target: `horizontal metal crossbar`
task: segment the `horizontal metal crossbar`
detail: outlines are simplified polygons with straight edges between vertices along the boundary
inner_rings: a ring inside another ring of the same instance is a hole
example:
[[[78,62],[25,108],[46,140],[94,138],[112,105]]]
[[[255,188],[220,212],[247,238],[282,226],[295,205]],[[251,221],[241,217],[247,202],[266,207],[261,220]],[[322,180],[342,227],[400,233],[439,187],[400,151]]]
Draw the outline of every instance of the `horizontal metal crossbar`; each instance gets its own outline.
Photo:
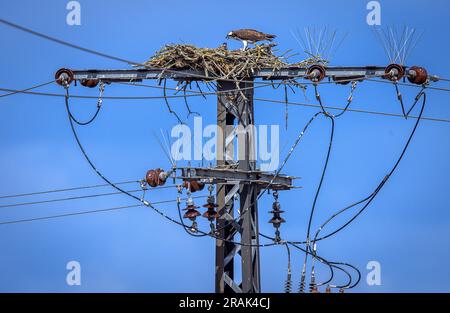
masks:
[[[205,168],[181,167],[175,169],[179,171],[179,175],[177,172],[177,178],[188,180],[197,180],[210,183],[231,184],[241,183],[246,184],[256,184],[262,188],[268,187],[268,189],[281,190],[287,190],[293,188],[292,182],[295,177],[279,174],[275,178],[275,174],[259,171],[246,171],[230,168]]]
[[[135,82],[147,79],[156,79],[165,78],[177,80],[201,80],[205,79],[205,73],[189,70],[169,71],[153,69],[137,68],[135,69],[113,69],[101,70],[97,69],[85,70],[72,70],[74,80],[94,79],[108,81],[133,81]],[[325,71],[325,77],[329,77],[337,82],[341,79],[346,78],[367,78],[384,75],[386,67],[372,66],[350,66],[346,67],[324,67]],[[252,78],[257,78],[275,80],[301,77],[305,77],[308,73],[308,68],[300,67],[288,67],[275,70],[271,68],[262,69],[254,74]],[[218,77],[210,77],[213,79]]]

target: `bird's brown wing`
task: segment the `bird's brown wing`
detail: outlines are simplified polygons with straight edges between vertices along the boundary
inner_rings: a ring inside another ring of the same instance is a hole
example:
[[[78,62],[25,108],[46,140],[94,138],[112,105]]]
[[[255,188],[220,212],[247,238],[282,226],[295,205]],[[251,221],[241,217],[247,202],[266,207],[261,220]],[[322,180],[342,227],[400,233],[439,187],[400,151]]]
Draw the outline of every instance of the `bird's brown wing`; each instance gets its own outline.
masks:
[[[234,30],[233,32],[238,39],[245,40],[252,42],[255,42],[269,39],[271,37],[267,37],[267,35],[263,33],[253,29],[240,29],[238,30]]]

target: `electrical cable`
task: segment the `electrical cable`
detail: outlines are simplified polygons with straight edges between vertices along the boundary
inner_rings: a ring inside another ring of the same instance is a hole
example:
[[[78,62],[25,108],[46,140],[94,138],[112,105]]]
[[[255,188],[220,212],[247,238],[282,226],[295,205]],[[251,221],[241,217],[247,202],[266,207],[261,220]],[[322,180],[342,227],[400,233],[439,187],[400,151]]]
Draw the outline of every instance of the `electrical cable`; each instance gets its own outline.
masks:
[[[58,218],[67,217],[72,216],[83,215],[101,212],[113,211],[125,209],[146,206],[143,204],[137,204],[133,205],[130,205],[113,207],[111,208],[92,210],[78,212],[74,212],[55,215],[45,216],[32,218],[0,222],[0,225],[14,224],[26,222],[37,221]],[[153,204],[161,204],[175,202],[178,200],[165,200],[161,201],[153,202]],[[202,195],[198,197],[203,197]]]
[[[86,121],[84,122],[82,122],[76,119],[70,110],[69,101],[69,97],[70,97],[68,88],[66,88],[66,92],[65,99],[67,109],[71,119],[77,124],[83,126],[91,124],[95,119],[99,113],[101,108],[101,105],[97,105],[97,107],[96,111],[92,117]]]
[[[333,141],[335,124],[334,120],[334,116],[327,112],[324,107],[318,90],[317,85],[314,85],[315,95],[323,114],[331,120],[331,128],[330,139],[328,147],[325,161],[321,176],[314,198],[309,217],[307,229],[306,240],[306,251],[310,250],[310,230],[317,200],[319,195],[329,161]],[[301,281],[299,289],[301,292],[305,287],[304,283],[306,276],[306,269],[308,257],[308,253],[305,253],[304,261],[302,268]],[[316,287],[315,282],[313,277],[315,272],[314,271],[314,257],[312,261],[311,280],[311,289]]]
[[[12,91],[8,93],[0,95],[0,98],[6,97],[20,93],[21,93],[32,90],[54,83],[54,80],[48,82],[36,85],[35,85],[31,87],[16,91]]]
[[[75,129],[75,126],[71,117],[68,110],[67,106],[66,104],[66,108],[68,115],[69,123],[73,134],[77,144],[84,157],[94,171],[98,176],[112,187],[126,195],[138,201],[151,209],[166,219],[180,226],[184,227],[182,223],[178,221],[167,215],[154,206],[148,201],[140,198],[128,192],[117,186],[113,183],[100,172],[91,160],[87,154],[81,142]],[[209,233],[200,230],[196,230],[201,234],[207,235],[216,239],[218,239],[238,245],[244,246],[267,247],[277,245],[277,243],[257,244],[246,244],[238,242],[224,238],[219,238]]]
[[[291,254],[289,246],[286,242],[284,245],[285,245],[287,252],[287,275],[284,287],[284,292],[287,293],[291,293],[292,291],[292,281],[291,262]]]
[[[332,236],[343,229],[347,226],[361,214],[373,200],[390,177],[395,171],[402,159],[415,133],[420,120],[425,108],[426,102],[426,93],[422,93],[421,96],[423,99],[422,106],[419,115],[419,117],[416,121],[408,139],[399,157],[394,165],[389,172],[383,179],[374,191],[367,197],[344,208],[338,211],[334,214],[320,227],[316,233],[313,243],[328,238]],[[334,231],[328,234],[321,237],[318,237],[324,226],[337,216],[358,204],[365,202],[366,200],[367,202],[353,217],[344,224]],[[305,243],[303,242],[293,242],[299,244]]]
[[[147,65],[139,62],[135,62],[122,58],[117,57],[91,49],[87,48],[65,41],[45,34],[17,24],[11,22],[0,18],[0,23],[35,36],[78,50],[91,54],[112,60],[117,61],[128,64],[128,65],[145,67],[146,69],[160,71],[160,68],[154,68]],[[173,73],[182,74],[194,78],[198,78],[207,80],[212,81],[220,79],[222,81],[241,82],[249,82],[253,83],[253,81],[248,81],[225,78],[210,76],[202,75],[190,72],[183,72],[170,69],[166,68],[162,71],[169,73]]]
[[[392,82],[390,81],[381,80],[377,80],[369,78],[364,79],[367,81],[368,81],[387,84],[392,84]],[[450,90],[449,88],[445,88],[439,87],[428,86],[427,89],[441,91],[445,91],[450,92]],[[407,83],[397,82],[398,85],[412,87],[419,88],[422,86],[420,85]]]
[[[353,109],[348,108],[347,110],[348,112],[361,113],[376,115],[384,116],[399,117],[403,117],[403,115],[399,114],[384,112]],[[316,108],[320,108],[320,105],[304,103],[296,102],[288,102],[288,104],[295,106],[300,106]],[[285,104],[285,102],[281,100],[273,99],[258,98],[254,98],[255,102],[256,101]],[[421,120],[425,120],[437,122],[441,122],[450,123],[450,119],[446,119],[427,117],[421,117]],[[342,108],[330,106],[324,106],[325,110],[326,109],[344,110]],[[407,116],[410,118],[417,119],[419,116]],[[426,88],[429,89],[430,87]]]
[[[139,100],[158,99],[162,99],[165,97],[157,96],[104,96],[103,99],[114,100]],[[42,96],[59,97],[65,97],[65,94],[48,93],[40,92],[22,91],[13,89],[5,88],[0,88],[0,91],[5,91],[18,93],[22,93],[30,95]],[[394,113],[385,112],[373,111],[358,109],[352,109],[348,108],[346,111],[357,113],[361,113],[384,116],[399,117],[403,117],[403,115]],[[287,102],[288,105],[297,106],[320,108],[320,105],[307,103],[293,102]],[[259,98],[254,98],[254,101],[257,101],[273,103],[286,104],[284,100],[273,99]],[[450,123],[450,119],[427,117],[421,117],[422,120],[426,120],[430,121]],[[75,95],[71,95],[70,98],[93,99],[98,99],[98,97],[92,96]],[[344,110],[343,108],[331,106],[324,106],[325,109]],[[168,95],[167,98],[175,97],[179,98],[184,97],[181,95],[176,95],[174,96]],[[417,119],[417,116],[407,116],[410,118]],[[427,87],[427,89],[431,89],[433,87]]]
[[[6,195],[0,196],[0,199],[11,198],[30,196],[37,195],[62,192],[73,191],[87,189],[97,188],[111,186],[108,184],[98,184],[96,185],[90,185],[86,186],[74,187],[58,189],[54,189],[50,190],[33,192],[18,194]],[[137,183],[141,182],[138,180],[131,180],[129,181],[116,182],[115,184],[118,185],[136,183]],[[168,187],[166,186],[161,186],[164,187]]]
[[[357,272],[358,278],[355,283],[351,284],[351,283],[347,286],[343,288],[350,289],[351,289],[358,285],[361,279],[361,272],[354,266],[348,263],[338,262],[331,262],[331,264],[335,264],[340,265],[347,266],[351,268]]]
[[[61,198],[46,200],[39,201],[25,202],[10,204],[0,205],[0,209],[7,208],[22,206],[34,205],[39,204],[50,203],[66,201],[77,200],[81,199],[94,198],[98,197],[116,195],[121,194],[121,192],[110,192],[108,193],[104,193],[88,195],[78,196],[69,197]],[[126,192],[133,193],[142,191],[142,189],[139,189],[135,190],[130,190]]]
[[[153,68],[141,63],[128,60],[90,49],[62,40],[56,38],[33,30],[0,18],[0,23],[41,38],[66,46],[88,53],[98,56],[117,61],[128,64],[128,65],[145,67],[150,70],[160,71],[160,68]],[[174,70],[168,69],[164,69],[164,72],[181,74],[195,78],[205,79],[211,81],[218,80],[236,82],[261,83],[266,84],[263,82],[259,82],[240,80],[217,77],[213,77],[204,75],[197,74],[190,72],[182,72]],[[450,91],[450,89],[431,87],[428,88],[432,89]],[[355,78],[348,81],[360,80],[362,78]],[[388,83],[383,81],[374,80],[374,81]],[[417,85],[408,84],[411,86],[417,87]],[[340,83],[347,81],[348,80],[344,80]],[[440,80],[446,80],[445,78]]]

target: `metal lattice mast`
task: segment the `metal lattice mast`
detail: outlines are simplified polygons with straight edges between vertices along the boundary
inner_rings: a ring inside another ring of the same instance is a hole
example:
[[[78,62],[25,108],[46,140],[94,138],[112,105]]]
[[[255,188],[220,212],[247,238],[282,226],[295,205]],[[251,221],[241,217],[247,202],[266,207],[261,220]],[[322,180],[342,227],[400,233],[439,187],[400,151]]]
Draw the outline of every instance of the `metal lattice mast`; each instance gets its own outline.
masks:
[[[239,183],[234,184],[218,184],[217,199],[219,207],[217,224],[218,230],[222,228],[218,237],[236,241],[235,236],[239,232],[243,246],[235,244],[218,239],[216,246],[216,292],[222,293],[233,292],[260,292],[260,285],[258,237],[258,224],[256,199],[258,190],[256,184]],[[251,128],[254,124],[253,97],[253,89],[246,87],[252,87],[252,83],[241,83],[239,87],[244,90],[225,92],[236,89],[236,84],[231,82],[219,82],[217,90],[221,92],[218,97],[217,114],[217,124],[223,136],[218,136],[217,149],[217,166],[237,168],[244,171],[255,171],[255,148]],[[236,195],[239,199],[239,209],[241,213],[248,209],[241,219],[239,224],[233,221]],[[238,278],[234,269],[234,260],[239,255],[241,259],[241,283],[237,283]],[[238,136],[238,145],[241,151],[235,151],[234,138]],[[247,130],[241,134],[238,130]],[[238,152],[238,161],[234,156]],[[231,224],[227,227],[222,229],[226,224]]]

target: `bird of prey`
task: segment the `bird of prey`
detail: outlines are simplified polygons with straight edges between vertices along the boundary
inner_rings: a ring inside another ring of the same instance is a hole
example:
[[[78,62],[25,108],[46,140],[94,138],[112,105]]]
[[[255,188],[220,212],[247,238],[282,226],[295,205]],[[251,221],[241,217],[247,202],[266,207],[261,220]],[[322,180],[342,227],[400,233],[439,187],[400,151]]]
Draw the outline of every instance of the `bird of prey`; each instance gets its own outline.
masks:
[[[272,41],[276,36],[271,34],[267,34],[256,30],[250,29],[240,29],[238,30],[234,30],[229,32],[226,37],[227,39],[232,38],[238,40],[240,40],[243,44],[243,51],[247,49],[248,43],[253,43],[253,44],[260,41]]]

